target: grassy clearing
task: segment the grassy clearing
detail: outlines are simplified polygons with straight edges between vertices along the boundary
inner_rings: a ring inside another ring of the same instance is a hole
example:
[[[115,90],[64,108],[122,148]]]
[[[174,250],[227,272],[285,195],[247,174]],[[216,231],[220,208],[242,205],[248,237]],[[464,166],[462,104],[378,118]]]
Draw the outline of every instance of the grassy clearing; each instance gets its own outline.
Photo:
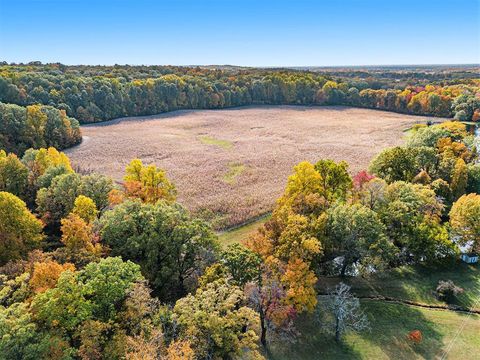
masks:
[[[437,269],[407,266],[395,269],[388,272],[367,278],[348,278],[341,280],[346,283],[350,285],[355,293],[360,296],[382,295],[404,300],[414,301],[418,303],[429,305],[445,304],[437,299],[434,292],[439,280],[451,280],[457,285],[464,289],[464,293],[458,296],[456,304],[461,306],[480,310],[480,265],[469,265],[462,262],[459,262],[448,269]],[[319,279],[319,286],[324,289],[334,286],[340,279],[336,277],[324,277]]]
[[[229,141],[225,140],[217,139],[213,137],[204,135],[206,136],[200,136],[199,138],[200,140],[203,144],[212,145],[218,146],[224,149],[228,150],[232,148],[233,147],[233,143]]]
[[[270,218],[270,214],[263,216],[254,221],[239,227],[223,232],[219,234],[219,240],[222,246],[227,246],[234,243],[243,243],[253,233]]]
[[[322,158],[348,161],[352,175],[366,168],[371,158],[383,148],[402,144],[402,130],[420,122],[425,122],[426,118],[375,110],[338,107],[263,106],[233,109],[182,111],[156,116],[115,120],[107,123],[89,125],[81,128],[88,140],[67,152],[75,166],[111,176],[118,180],[122,179],[125,167],[132,158],[139,158],[146,164],[155,164],[166,171],[167,175],[175,184],[178,190],[178,200],[194,213],[207,210],[219,216],[213,217],[215,229],[220,230],[242,224],[272,210],[278,197],[282,194],[288,177],[292,172],[293,166],[304,160],[315,162]],[[246,168],[237,180],[230,183],[222,177],[228,172],[227,164],[245,164]]]
[[[419,359],[439,359],[450,346],[447,359],[474,359],[480,348],[480,317],[476,315],[467,315],[450,311],[433,310],[398,304],[367,300],[362,300],[362,306],[370,322],[370,331],[359,334],[347,334],[341,344],[337,344],[331,336],[320,331],[316,322],[310,318],[302,317],[298,322],[298,328],[302,335],[297,342],[288,346],[278,343],[272,344],[270,359],[275,360],[300,359],[304,360],[323,359],[398,359],[402,360]],[[416,329],[421,330],[423,337],[422,343],[416,345],[411,343],[406,337],[409,332]],[[464,329],[458,334],[460,328]]]
[[[226,183],[231,184],[235,184],[236,182],[237,177],[239,176],[244,172],[246,168],[244,164],[236,163],[231,163],[227,166],[229,166],[228,172],[223,176],[223,179]]]
[[[401,360],[420,359],[440,359],[449,348],[446,359],[474,359],[480,348],[480,316],[467,314],[446,310],[438,310],[374,300],[361,299],[362,307],[370,321],[370,331],[359,334],[348,333],[341,344],[337,344],[332,336],[322,332],[318,324],[311,315],[301,316],[296,323],[301,335],[295,344],[273,343],[269,359],[274,360],[300,359],[304,360],[323,359],[397,359]],[[369,279],[353,278],[344,279],[358,296],[383,295],[430,305],[442,303],[434,296],[434,290],[439,279],[450,279],[465,289],[465,293],[459,298],[459,305],[478,309],[478,300],[480,296],[480,267],[459,263],[449,269],[438,270],[406,266]],[[322,277],[318,285],[324,290],[335,285],[341,280],[337,277]],[[423,337],[422,343],[416,345],[407,340],[407,335],[411,330],[421,330]],[[325,298],[321,295],[319,299],[320,304]]]

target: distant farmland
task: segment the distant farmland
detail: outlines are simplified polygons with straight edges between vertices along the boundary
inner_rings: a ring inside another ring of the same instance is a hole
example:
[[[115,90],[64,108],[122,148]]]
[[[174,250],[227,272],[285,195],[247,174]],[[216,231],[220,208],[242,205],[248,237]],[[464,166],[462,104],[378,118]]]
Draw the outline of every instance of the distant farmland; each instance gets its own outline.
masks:
[[[206,110],[180,111],[149,117],[125,118],[83,127],[84,140],[82,144],[67,151],[74,164],[80,168],[110,175],[121,181],[124,168],[132,158],[140,158],[145,164],[153,163],[165,169],[178,188],[179,200],[193,211],[200,212],[212,221],[217,228],[227,227],[244,222],[272,209],[276,198],[280,195],[293,166],[300,161],[307,160],[314,162],[322,158],[348,161],[352,173],[366,168],[371,158],[383,148],[400,144],[404,136],[403,132],[415,123],[426,122],[427,118],[373,110],[343,107],[310,107],[277,106],[273,107],[251,107],[222,110]]]

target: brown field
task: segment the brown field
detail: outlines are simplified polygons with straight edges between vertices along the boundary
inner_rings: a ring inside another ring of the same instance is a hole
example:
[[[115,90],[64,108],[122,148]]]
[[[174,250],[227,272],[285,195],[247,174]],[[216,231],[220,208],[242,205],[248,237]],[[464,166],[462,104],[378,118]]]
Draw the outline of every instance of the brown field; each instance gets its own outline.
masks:
[[[74,165],[81,168],[109,175],[121,181],[124,168],[132,158],[140,158],[146,164],[153,163],[164,169],[177,186],[180,201],[193,211],[201,213],[212,221],[217,229],[238,224],[271,210],[276,198],[280,195],[293,166],[303,160],[314,162],[322,158],[330,158],[337,161],[346,160],[350,165],[351,172],[355,173],[367,167],[371,158],[383,148],[400,144],[403,140],[403,132],[417,122],[425,122],[426,118],[373,110],[343,107],[317,107],[274,106],[268,107],[250,107],[222,110],[208,110],[178,111],[166,114],[139,118],[125,118],[83,127],[84,140],[82,144],[67,151]]]

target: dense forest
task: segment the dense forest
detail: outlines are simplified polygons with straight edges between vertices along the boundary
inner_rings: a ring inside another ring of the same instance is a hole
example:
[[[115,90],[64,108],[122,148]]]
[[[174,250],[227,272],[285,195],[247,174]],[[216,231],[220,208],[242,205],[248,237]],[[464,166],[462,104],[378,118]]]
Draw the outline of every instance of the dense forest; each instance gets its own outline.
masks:
[[[175,186],[161,169],[134,159],[126,168],[122,185],[100,174],[76,174],[66,155],[52,147],[26,150],[22,157],[0,150],[0,359],[262,359],[269,345],[276,341],[289,342],[300,336],[295,323],[301,314],[320,315],[324,324],[330,324],[323,315],[331,313],[333,336],[339,343],[345,331],[361,331],[368,323],[347,286],[341,285],[331,294],[332,306],[322,307],[317,300],[317,283],[320,275],[365,276],[408,264],[418,264],[438,270],[457,261],[460,245],[471,251],[480,251],[480,167],[475,139],[461,122],[446,122],[436,125],[415,126],[404,146],[386,149],[371,161],[370,168],[351,177],[346,163],[322,159],[315,163],[301,162],[294,169],[269,221],[250,237],[245,245],[237,244],[222,248],[209,224],[191,216],[183,206],[177,203]],[[447,284],[447,290],[455,294],[455,286]]]
[[[31,146],[53,146],[62,149],[79,142],[78,127],[73,117],[81,123],[97,122],[125,116],[150,115],[180,109],[212,109],[257,104],[341,105],[380,109],[411,114],[451,117],[464,121],[478,121],[480,117],[480,84],[475,69],[448,69],[433,77],[428,70],[411,69],[402,71],[385,69],[374,71],[344,70],[333,71],[282,69],[264,69],[223,67],[215,68],[156,66],[68,66],[60,64],[44,64],[34,62],[26,65],[6,64],[0,65],[0,102],[27,107],[23,110],[2,105],[0,109],[0,146],[10,151],[21,151]],[[45,117],[27,106],[42,105],[41,112],[48,117],[47,126],[43,126]],[[12,138],[23,139],[21,144],[12,145]],[[63,112],[57,114],[49,107],[53,107]],[[54,122],[56,131],[52,134],[51,126]]]
[[[59,149],[63,149],[80,143],[81,139],[81,134],[79,124],[77,120],[67,116],[64,110],[59,110],[51,106],[34,104],[25,107],[12,104],[8,104],[0,103],[0,148],[9,151],[21,154],[29,148],[54,147]]]

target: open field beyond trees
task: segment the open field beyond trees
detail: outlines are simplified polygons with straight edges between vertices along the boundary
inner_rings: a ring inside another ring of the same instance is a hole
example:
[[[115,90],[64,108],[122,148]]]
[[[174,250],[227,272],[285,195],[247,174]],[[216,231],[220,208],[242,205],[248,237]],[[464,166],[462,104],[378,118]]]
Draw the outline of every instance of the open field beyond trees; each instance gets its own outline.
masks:
[[[121,180],[124,168],[132,158],[140,158],[145,164],[153,163],[164,169],[177,186],[180,201],[194,212],[200,212],[219,229],[239,224],[271,210],[275,200],[281,193],[293,166],[303,160],[315,162],[322,158],[330,158],[336,161],[345,160],[350,164],[350,171],[354,173],[366,168],[371,158],[383,148],[401,144],[404,131],[416,123],[425,122],[427,118],[366,109],[342,107],[317,107],[271,106],[217,110],[179,111],[163,115],[148,117],[118,119],[109,122],[82,127],[84,138],[82,145],[66,151],[74,165],[84,170],[92,170]]]
[[[434,360],[480,360],[480,63],[475,49],[480,49],[478,1],[381,2],[372,0],[318,1],[122,1],[57,1],[0,1],[0,86],[0,360]]]

